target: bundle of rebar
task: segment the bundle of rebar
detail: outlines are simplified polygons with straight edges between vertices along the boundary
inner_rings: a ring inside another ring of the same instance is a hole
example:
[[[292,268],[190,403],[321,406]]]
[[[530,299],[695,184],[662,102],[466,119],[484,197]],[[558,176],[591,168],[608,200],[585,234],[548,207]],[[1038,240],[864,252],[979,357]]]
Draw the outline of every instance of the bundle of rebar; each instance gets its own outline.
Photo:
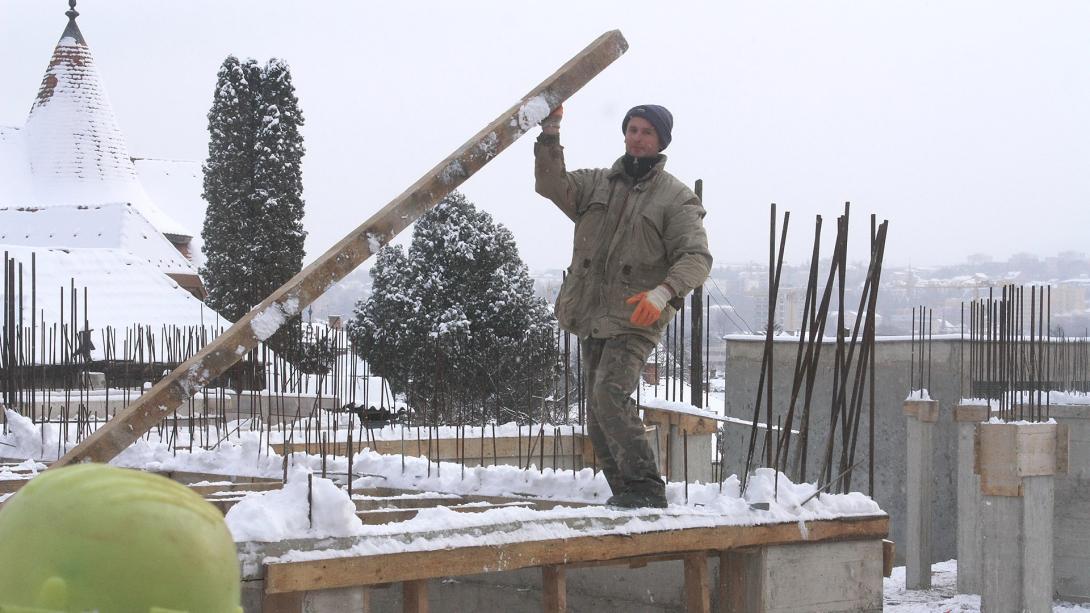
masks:
[[[864,403],[869,400],[868,432],[869,490],[874,490],[874,369],[875,315],[888,222],[877,223],[871,215],[870,259],[852,326],[849,331],[846,319],[845,289],[850,205],[845,204],[844,215],[838,217],[836,239],[823,290],[818,296],[822,218],[817,216],[809,275],[804,297],[802,326],[798,336],[790,396],[782,408],[775,405],[772,384],[774,361],[774,322],[789,216],[785,214],[777,250],[775,204],[772,208],[770,240],[768,313],[764,349],[750,429],[749,445],[743,479],[743,490],[756,459],[763,457],[763,465],[784,473],[792,472],[796,481],[807,481],[814,390],[835,286],[837,308],[832,393],[829,406],[829,426],[819,459],[821,463],[815,479],[824,487],[835,487],[839,492],[850,489],[853,470],[859,463],[855,460]],[[763,454],[756,453],[762,407],[765,412]],[[791,461],[791,438],[797,419],[799,423],[799,440]]]
[[[1005,420],[1043,421],[1050,418],[1051,391],[1086,393],[1088,377],[1087,340],[1085,335],[1081,338],[1069,338],[1061,331],[1054,333],[1051,327],[1051,286],[1004,285],[997,291],[990,288],[988,297],[968,302],[968,322],[962,317],[961,345],[963,358],[962,363],[962,379],[968,381],[970,397],[987,400],[994,408],[996,417]],[[968,323],[968,336],[964,331]]]

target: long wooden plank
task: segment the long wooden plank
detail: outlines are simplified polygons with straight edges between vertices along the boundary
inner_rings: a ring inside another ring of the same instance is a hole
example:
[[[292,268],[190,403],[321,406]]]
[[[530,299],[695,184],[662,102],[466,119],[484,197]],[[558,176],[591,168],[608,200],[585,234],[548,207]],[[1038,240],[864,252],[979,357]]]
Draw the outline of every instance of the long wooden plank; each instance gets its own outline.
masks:
[[[304,591],[483,573],[552,565],[625,558],[643,555],[731,549],[748,546],[870,538],[881,539],[888,535],[888,516],[851,519],[825,520],[807,523],[805,539],[797,522],[751,526],[725,526],[676,530],[638,534],[620,534],[534,541],[493,546],[464,547],[422,551],[333,558],[307,561],[270,563],[265,566],[265,588],[268,593]]]
[[[345,276],[516,140],[624,53],[629,46],[620,31],[614,30],[601,36],[383,208],[296,275],[222,334],[86,439],[54,463],[51,468],[87,461],[107,462],[173,412],[204,385],[224,372],[261,341],[269,337],[288,319],[300,313],[327,289]]]

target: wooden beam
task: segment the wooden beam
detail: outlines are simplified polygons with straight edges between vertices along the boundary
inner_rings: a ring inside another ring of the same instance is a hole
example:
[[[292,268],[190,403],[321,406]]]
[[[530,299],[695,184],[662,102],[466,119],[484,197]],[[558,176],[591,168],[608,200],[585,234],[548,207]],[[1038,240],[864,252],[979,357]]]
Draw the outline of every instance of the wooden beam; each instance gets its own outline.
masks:
[[[232,493],[237,492],[241,493],[277,490],[283,488],[283,483],[279,481],[270,481],[268,482],[242,483],[229,483],[213,485],[188,485],[189,489],[202,496],[209,496],[215,494],[227,492]]]
[[[331,286],[343,278],[525,133],[625,52],[629,46],[622,34],[615,30],[601,36],[393,200],[278,289],[223,333],[53,464],[51,468],[88,461],[107,462],[172,413],[203,386],[221,374],[291,318],[300,313]]]
[[[566,613],[567,609],[566,598],[566,570],[564,566],[555,565],[542,566],[543,594],[542,610],[546,613]]]
[[[403,613],[428,613],[429,608],[428,593],[428,582],[425,578],[419,580],[405,581],[403,584]]]
[[[495,454],[492,438],[486,438],[484,458],[485,464],[494,462],[499,458],[525,458],[532,447],[538,450],[536,437],[496,437],[495,442]],[[418,454],[415,433],[405,439],[404,451],[407,456],[453,461],[460,456],[458,446],[462,441],[451,438],[432,440],[430,452],[428,447],[427,434],[423,435],[423,441]],[[368,448],[378,453],[390,455],[402,455],[402,441],[396,440],[356,441],[352,445],[356,452],[364,448]],[[552,460],[553,439],[558,438],[565,453],[556,457],[557,464],[565,464],[571,461],[572,437],[570,433],[555,437],[551,432],[545,432],[546,463]],[[278,454],[307,452],[308,447],[304,442],[272,443],[269,447]],[[479,439],[464,441],[466,465],[474,465],[481,460]],[[576,433],[575,440],[577,461],[588,467],[591,462],[590,456],[584,457],[584,450],[590,447],[589,437]],[[347,456],[348,446],[345,440],[325,444],[325,452],[330,455]],[[316,443],[310,443],[309,453],[318,453],[318,447]]]
[[[686,609],[686,613],[710,613],[711,609],[709,573],[707,561],[707,551],[687,555],[684,560],[684,589]]]
[[[270,563],[265,566],[266,592],[277,593],[355,586],[438,577],[466,575],[551,565],[606,560],[647,555],[731,549],[750,546],[855,539],[881,539],[888,535],[888,517],[882,516],[807,522],[805,538],[797,522],[748,526],[735,525],[630,534],[613,534],[513,543],[496,546],[479,546],[356,556],[335,557],[307,561]]]
[[[644,411],[644,423],[658,425],[666,429],[671,425],[677,426],[679,430],[683,430],[691,434],[707,434],[717,432],[718,422],[713,415],[703,416],[662,409],[642,406],[638,407]]]

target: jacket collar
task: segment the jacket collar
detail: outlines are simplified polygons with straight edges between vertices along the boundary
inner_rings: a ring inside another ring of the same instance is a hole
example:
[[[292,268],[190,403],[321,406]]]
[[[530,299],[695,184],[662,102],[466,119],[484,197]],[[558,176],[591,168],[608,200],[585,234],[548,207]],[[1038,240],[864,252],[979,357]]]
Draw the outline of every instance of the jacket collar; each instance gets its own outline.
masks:
[[[608,180],[619,179],[628,182],[629,184],[642,183],[646,182],[650,180],[663,170],[667,159],[667,155],[659,153],[657,157],[657,161],[645,175],[637,180],[634,180],[625,173],[624,166],[624,156],[619,157],[612,166],[608,174]]]

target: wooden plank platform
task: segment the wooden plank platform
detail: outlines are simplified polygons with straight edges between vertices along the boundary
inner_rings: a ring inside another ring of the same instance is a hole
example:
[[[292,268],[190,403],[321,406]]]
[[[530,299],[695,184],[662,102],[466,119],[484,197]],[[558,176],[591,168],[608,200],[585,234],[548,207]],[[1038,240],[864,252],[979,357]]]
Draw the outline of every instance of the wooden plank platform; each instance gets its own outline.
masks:
[[[398,582],[410,582],[442,577],[477,574],[526,568],[612,561],[629,564],[636,557],[687,553],[690,580],[702,584],[704,573],[691,555],[705,556],[736,548],[793,543],[861,539],[883,539],[888,533],[888,516],[874,516],[807,522],[804,535],[798,523],[692,528],[633,534],[612,534],[492,545],[368,555],[353,555],[306,561],[274,562],[264,564],[265,592],[270,594],[287,593]]]

